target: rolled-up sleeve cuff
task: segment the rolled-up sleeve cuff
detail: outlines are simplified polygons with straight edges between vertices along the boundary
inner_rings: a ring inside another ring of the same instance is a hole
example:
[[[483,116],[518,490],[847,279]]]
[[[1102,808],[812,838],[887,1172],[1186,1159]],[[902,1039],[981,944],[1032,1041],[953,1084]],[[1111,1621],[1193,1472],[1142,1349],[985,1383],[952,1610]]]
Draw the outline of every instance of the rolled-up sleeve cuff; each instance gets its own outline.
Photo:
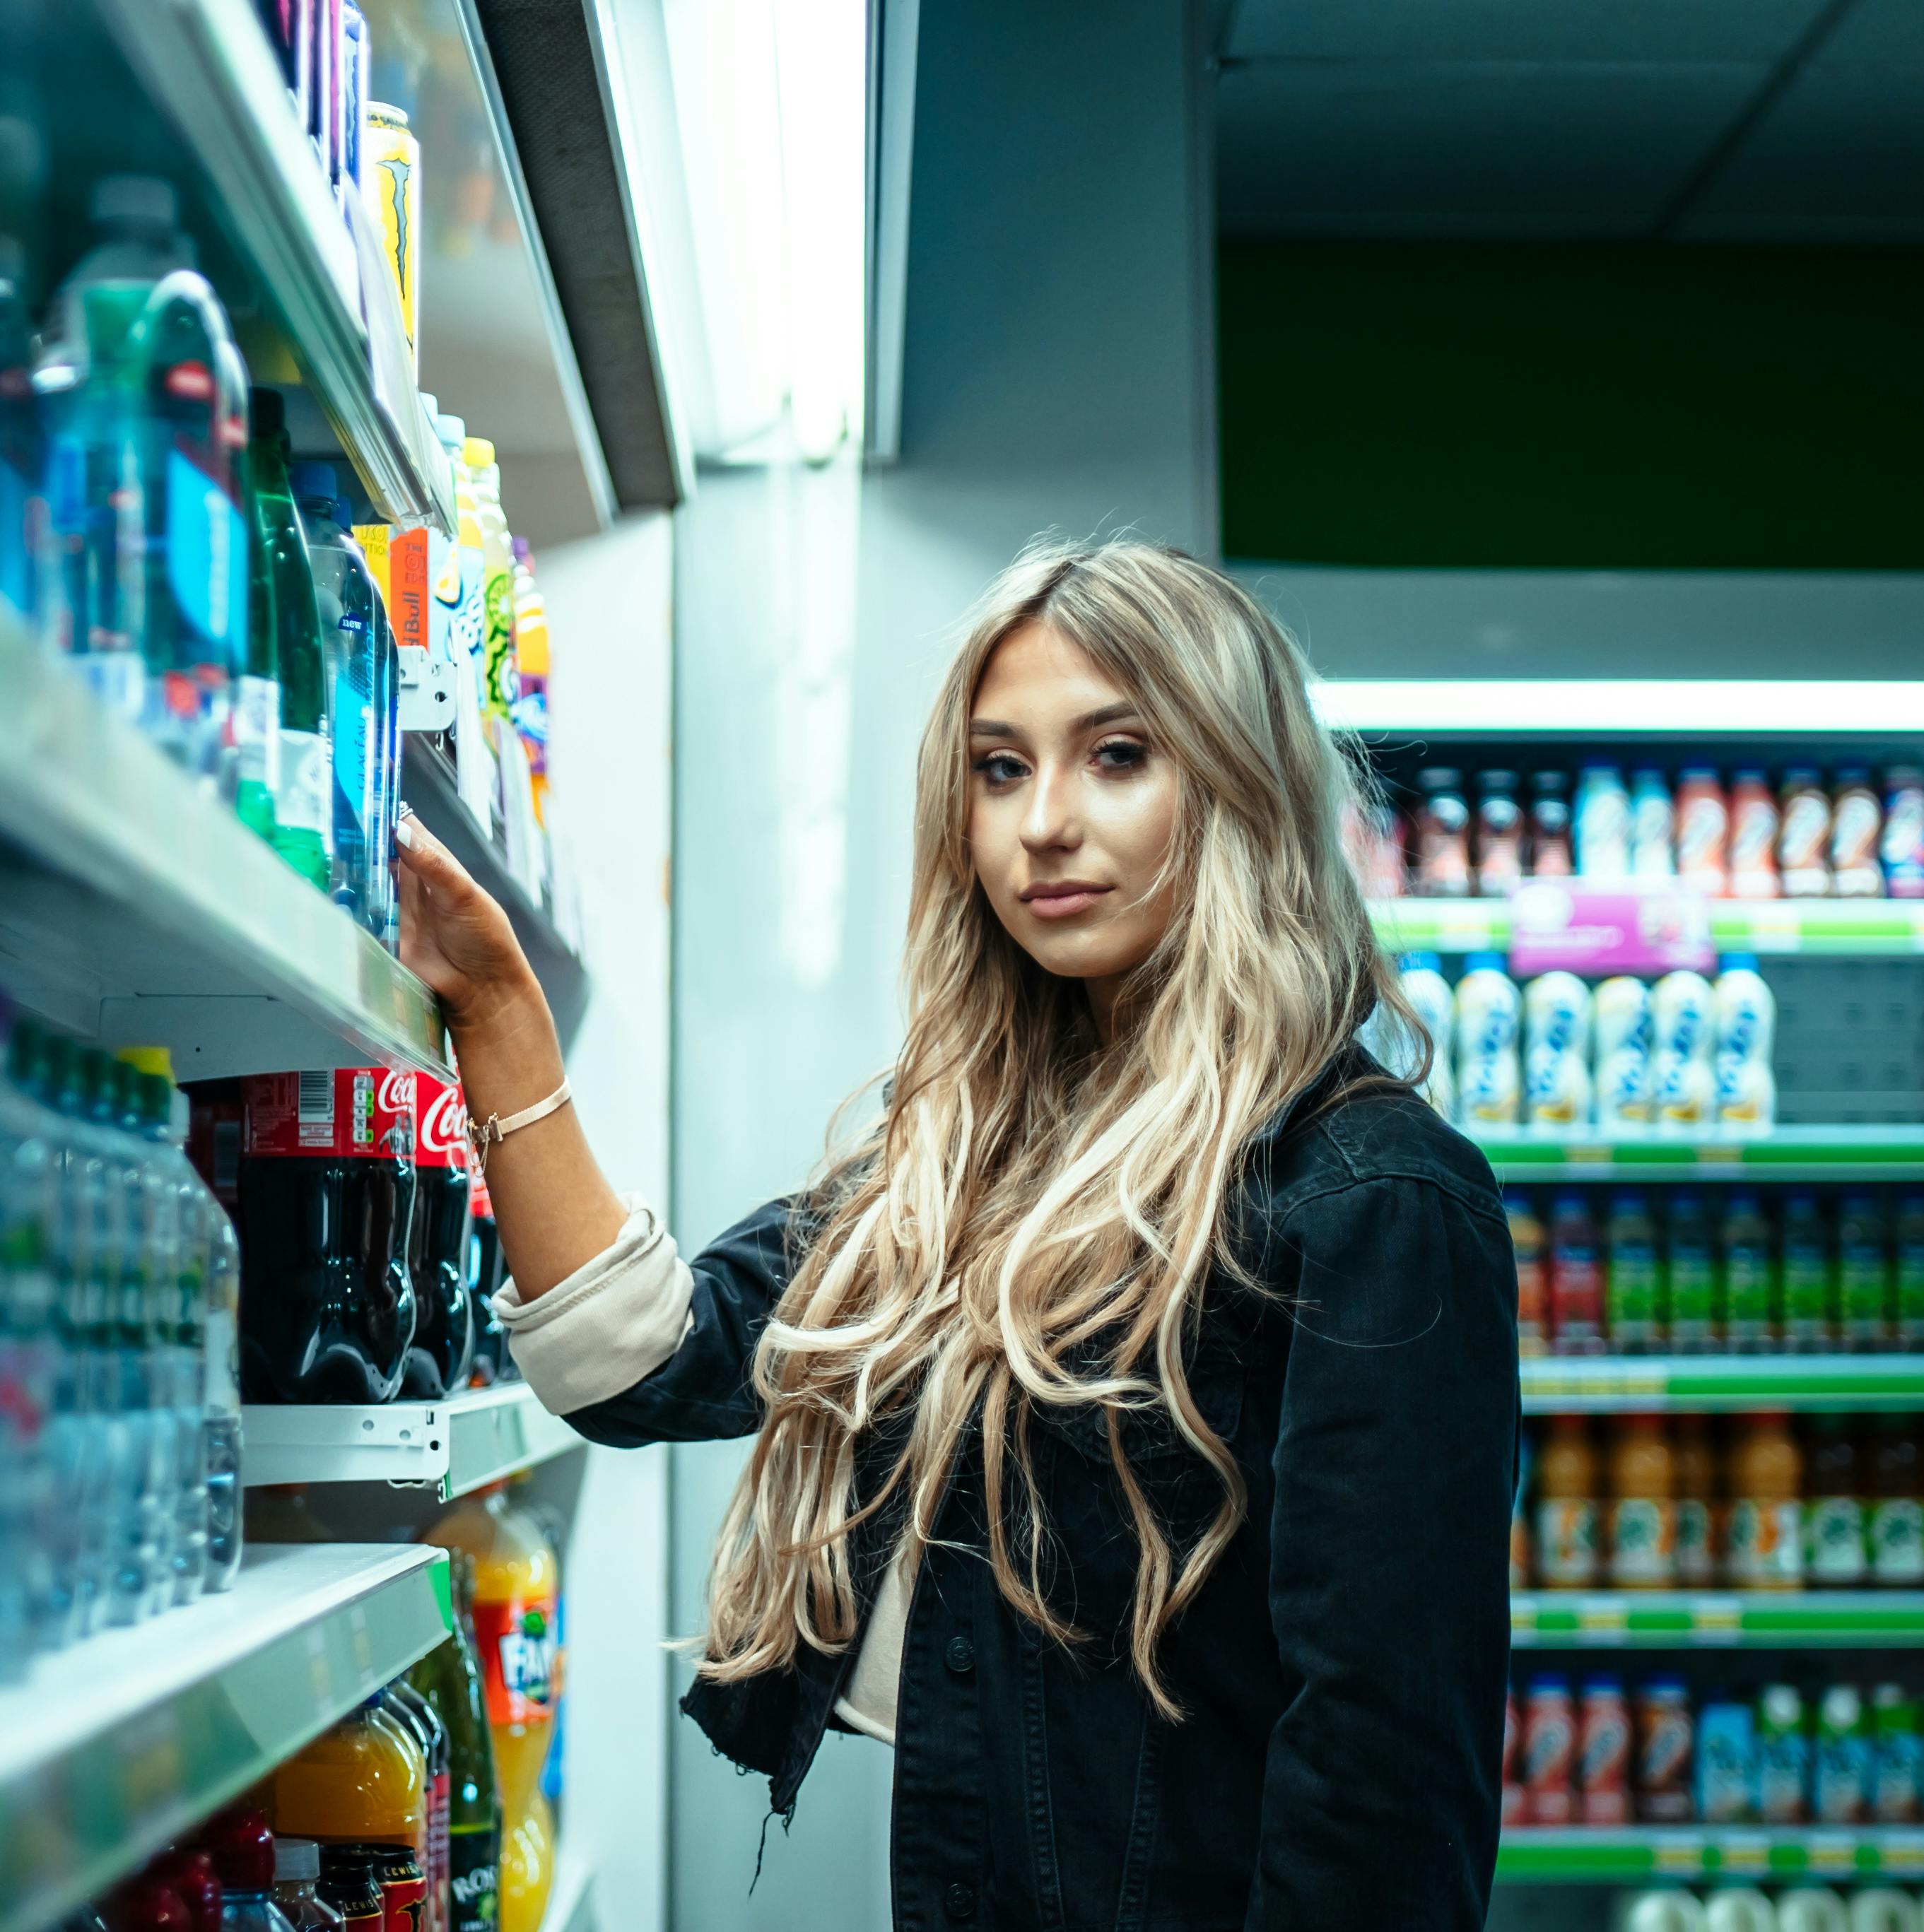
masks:
[[[671,1358],[692,1324],[692,1277],[673,1241],[638,1196],[623,1196],[629,1218],[611,1246],[534,1300],[524,1303],[510,1281],[491,1304],[506,1330],[513,1358],[545,1408],[559,1416],[612,1398],[645,1378]]]

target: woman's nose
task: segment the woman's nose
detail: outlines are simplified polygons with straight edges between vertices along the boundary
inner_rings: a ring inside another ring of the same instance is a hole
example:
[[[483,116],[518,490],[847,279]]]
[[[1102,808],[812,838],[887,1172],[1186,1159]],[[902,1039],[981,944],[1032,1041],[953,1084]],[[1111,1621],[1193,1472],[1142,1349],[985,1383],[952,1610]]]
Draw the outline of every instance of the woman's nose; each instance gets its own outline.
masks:
[[[1075,848],[1081,841],[1074,806],[1073,775],[1046,765],[1037,771],[1022,826],[1022,843],[1031,851]]]

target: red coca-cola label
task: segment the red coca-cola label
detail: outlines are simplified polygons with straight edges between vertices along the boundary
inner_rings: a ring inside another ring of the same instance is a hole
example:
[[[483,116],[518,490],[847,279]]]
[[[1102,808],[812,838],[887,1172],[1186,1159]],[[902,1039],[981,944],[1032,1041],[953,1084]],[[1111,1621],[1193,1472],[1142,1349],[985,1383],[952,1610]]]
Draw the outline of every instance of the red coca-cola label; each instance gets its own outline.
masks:
[[[411,1158],[416,1139],[414,1076],[379,1068],[332,1070],[254,1076],[245,1082],[243,1150],[248,1157]]]
[[[465,1168],[468,1162],[466,1112],[463,1094],[458,1085],[445,1084],[424,1076],[417,1077],[418,1128],[416,1161],[422,1167]]]
[[[474,1220],[494,1220],[491,1199],[483,1173],[478,1167],[473,1169],[470,1178],[470,1215]]]

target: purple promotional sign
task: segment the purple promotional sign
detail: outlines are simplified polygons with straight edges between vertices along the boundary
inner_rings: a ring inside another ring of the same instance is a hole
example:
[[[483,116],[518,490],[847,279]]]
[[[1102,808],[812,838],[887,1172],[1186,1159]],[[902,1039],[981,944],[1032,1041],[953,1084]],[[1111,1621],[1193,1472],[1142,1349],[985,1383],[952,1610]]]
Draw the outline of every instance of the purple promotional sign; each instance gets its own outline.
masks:
[[[1660,974],[1681,968],[1708,972],[1715,966],[1708,903],[1700,894],[1671,885],[1598,886],[1572,880],[1529,881],[1511,896],[1511,970],[1519,979],[1559,969],[1581,974]]]

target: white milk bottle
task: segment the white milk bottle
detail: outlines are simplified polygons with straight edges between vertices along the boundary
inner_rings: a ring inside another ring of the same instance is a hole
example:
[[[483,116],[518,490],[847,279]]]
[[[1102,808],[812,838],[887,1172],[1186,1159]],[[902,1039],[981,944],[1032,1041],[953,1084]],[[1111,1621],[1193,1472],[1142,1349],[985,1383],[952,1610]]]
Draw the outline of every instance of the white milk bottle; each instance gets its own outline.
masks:
[[[1634,976],[1619,976],[1604,980],[1595,989],[1593,1020],[1595,1117],[1598,1127],[1606,1132],[1637,1132],[1648,1129],[1651,1118],[1650,998],[1649,986]]]
[[[1534,1124],[1562,1127],[1589,1124],[1592,1112],[1589,1050],[1592,1001],[1589,989],[1580,980],[1568,972],[1554,971],[1535,979],[1523,991],[1526,1048],[1524,1071],[1526,1117]]]
[[[1456,996],[1457,1083],[1459,1114],[1464,1124],[1474,1129],[1514,1126],[1519,1118],[1521,1084],[1518,1052],[1521,998],[1499,953],[1472,954]]]
[[[1440,958],[1434,953],[1406,955],[1400,974],[1401,988],[1429,1036],[1431,1053],[1429,1074],[1421,1088],[1424,1096],[1446,1119],[1454,1115],[1454,1088],[1452,1067],[1454,1042],[1454,993],[1442,972]],[[1403,1064],[1394,1066],[1394,1071],[1412,1076],[1422,1059],[1418,1042],[1404,1042],[1400,1052]]]
[[[1827,1887],[1802,1887],[1787,1891],[1780,1897],[1778,1907],[1779,1932],[1850,1932],[1847,1908],[1840,1894]]]
[[[1850,1901],[1849,1932],[1919,1932],[1920,1922],[1917,1904],[1903,1892],[1886,1887],[1871,1887],[1856,1892]]]
[[[1588,880],[1620,881],[1630,875],[1631,868],[1631,805],[1619,767],[1598,764],[1584,766],[1580,776],[1573,815],[1574,842],[1577,875]]]
[[[1727,956],[1714,990],[1716,1112],[1718,1124],[1736,1131],[1766,1130],[1774,1122],[1775,1092],[1771,1064],[1775,1022],[1775,998],[1758,970],[1755,956],[1736,953]]]
[[[1611,1919],[1613,1932],[1708,1932],[1704,1906],[1692,1893],[1682,1890],[1661,1889],[1619,1896]]]
[[[1652,1096],[1653,1114],[1660,1128],[1697,1131],[1711,1124],[1715,1117],[1715,1081],[1712,1064],[1714,1006],[1712,988],[1700,974],[1679,970],[1660,978],[1652,992]]]
[[[1775,1906],[1764,1894],[1750,1887],[1730,1887],[1714,1893],[1706,1902],[1706,1932],[1780,1932]]]

